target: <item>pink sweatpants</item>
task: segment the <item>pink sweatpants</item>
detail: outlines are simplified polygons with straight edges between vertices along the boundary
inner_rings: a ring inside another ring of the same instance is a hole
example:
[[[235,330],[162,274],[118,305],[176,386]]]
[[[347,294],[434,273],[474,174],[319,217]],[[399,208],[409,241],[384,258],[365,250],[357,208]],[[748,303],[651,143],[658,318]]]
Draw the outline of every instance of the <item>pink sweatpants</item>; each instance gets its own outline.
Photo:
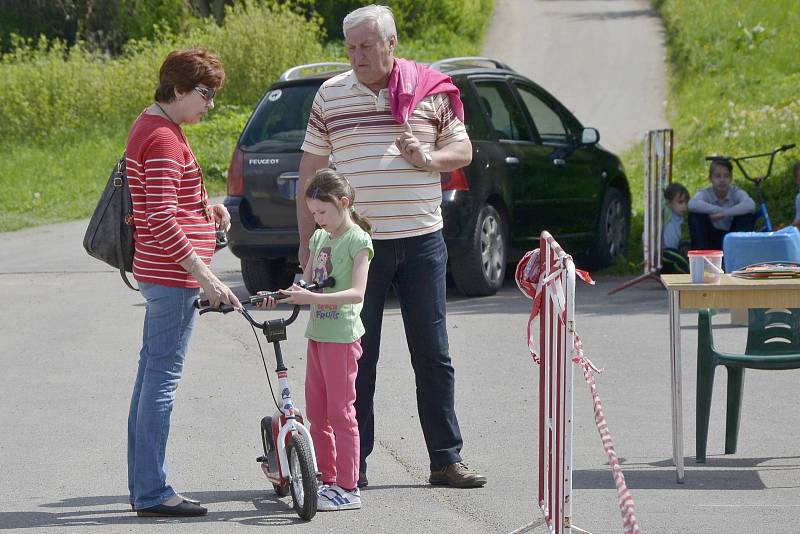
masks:
[[[351,489],[357,486],[360,448],[358,427],[354,405],[356,395],[355,382],[358,368],[357,362],[362,353],[360,342],[344,343],[320,342],[309,339],[305,386],[306,414],[310,424],[318,466],[325,484],[338,484],[341,488]]]

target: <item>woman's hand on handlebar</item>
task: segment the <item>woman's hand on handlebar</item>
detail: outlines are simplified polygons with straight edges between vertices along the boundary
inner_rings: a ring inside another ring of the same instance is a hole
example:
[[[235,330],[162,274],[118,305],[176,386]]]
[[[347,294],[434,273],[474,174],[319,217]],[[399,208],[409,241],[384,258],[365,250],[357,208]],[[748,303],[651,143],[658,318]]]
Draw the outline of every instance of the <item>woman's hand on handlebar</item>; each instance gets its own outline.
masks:
[[[229,287],[220,281],[215,275],[212,274],[205,279],[200,281],[204,294],[209,301],[212,308],[217,308],[222,304],[230,304],[235,310],[242,310],[242,305],[239,300]]]
[[[200,285],[206,298],[209,302],[211,307],[217,309],[222,304],[230,304],[235,310],[242,310],[242,306],[239,300],[226,284],[222,283],[198,255],[194,252],[179,262],[179,263]]]

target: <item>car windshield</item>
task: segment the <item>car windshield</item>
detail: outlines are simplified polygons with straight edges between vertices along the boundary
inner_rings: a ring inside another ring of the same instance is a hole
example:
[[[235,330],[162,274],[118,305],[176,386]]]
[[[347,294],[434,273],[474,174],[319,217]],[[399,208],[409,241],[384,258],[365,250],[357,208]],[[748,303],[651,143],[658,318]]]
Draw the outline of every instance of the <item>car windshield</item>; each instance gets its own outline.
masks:
[[[266,93],[255,112],[242,137],[241,148],[248,151],[269,152],[299,152],[304,138],[311,106],[319,85],[302,85],[273,89]]]

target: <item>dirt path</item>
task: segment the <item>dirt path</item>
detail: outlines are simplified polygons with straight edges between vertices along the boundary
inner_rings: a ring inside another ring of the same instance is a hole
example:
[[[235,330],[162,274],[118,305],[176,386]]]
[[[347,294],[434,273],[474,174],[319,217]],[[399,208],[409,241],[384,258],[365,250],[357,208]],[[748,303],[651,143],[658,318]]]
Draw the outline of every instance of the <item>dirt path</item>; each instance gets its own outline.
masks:
[[[495,10],[482,53],[502,60],[543,86],[574,112],[584,125],[598,128],[601,133],[601,144],[615,151],[621,151],[635,144],[646,130],[667,126],[664,110],[666,92],[663,25],[647,0],[495,0]]]

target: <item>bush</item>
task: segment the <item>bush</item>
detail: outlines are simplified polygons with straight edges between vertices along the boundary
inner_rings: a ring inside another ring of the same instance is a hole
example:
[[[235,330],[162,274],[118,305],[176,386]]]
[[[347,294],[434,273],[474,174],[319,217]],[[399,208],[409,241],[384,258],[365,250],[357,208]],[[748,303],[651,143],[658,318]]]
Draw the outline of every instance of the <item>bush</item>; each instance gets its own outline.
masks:
[[[416,38],[399,40],[398,45],[397,56],[424,62],[431,62],[444,58],[460,56],[474,56],[479,54],[480,48],[480,42],[471,41],[458,33],[436,27]]]
[[[0,104],[0,140],[26,138],[40,141],[46,136],[66,131],[80,131],[90,124],[130,123],[152,98],[158,79],[158,69],[170,50],[192,46],[204,46],[220,55],[229,81],[227,87],[220,94],[218,104],[253,105],[268,85],[286,68],[294,64],[311,61],[321,54],[319,21],[308,20],[286,8],[246,0],[228,10],[225,26],[219,27],[210,18],[200,27],[183,36],[164,33],[155,41],[142,40],[129,42],[121,58],[111,59],[91,51],[81,44],[68,49],[61,40],[16,40],[14,51],[2,56],[0,71],[5,82],[3,100]]]
[[[245,0],[226,10],[224,26],[220,27],[210,22],[202,28],[192,32],[185,38],[178,40],[179,44],[186,46],[203,45],[219,54],[227,73],[226,87],[220,95],[220,102],[251,106],[255,104],[269,85],[274,82],[284,70],[294,65],[318,61],[322,51],[320,43],[322,36],[319,18],[313,17],[309,20],[286,7],[269,4],[259,4],[252,0]]]
[[[480,45],[486,27],[491,17],[492,5],[491,0],[394,0],[389,2],[394,11],[399,32],[402,37],[419,38],[433,38],[433,42],[447,43],[447,35],[456,35],[468,42]],[[439,32],[443,33],[440,38],[434,37]]]
[[[236,143],[252,110],[252,106],[241,106],[229,105],[215,110],[209,118],[196,125],[185,128],[186,134],[192,148],[201,163],[208,189],[213,192],[218,193],[225,190],[228,167]]]
[[[432,29],[446,33],[434,38],[434,42],[442,44],[447,43],[446,34],[457,34],[467,41],[479,45],[491,15],[493,4],[492,0],[388,0],[382,3],[392,8],[394,14],[400,42],[417,39],[430,35]],[[370,0],[307,0],[294,3],[304,7],[307,13],[317,13],[322,19],[329,40],[336,41],[343,39],[342,22],[345,16],[353,9],[377,2]]]
[[[172,34],[187,30],[199,21],[193,14],[190,4],[187,0],[106,0],[106,4],[117,4],[114,15],[111,20],[99,25],[95,32],[108,39],[106,45],[117,52],[128,40],[151,39],[156,39],[161,31],[165,29]]]
[[[0,106],[0,139],[6,140],[24,138],[40,141],[46,136],[66,131],[80,131],[93,124],[118,123],[123,119],[129,121],[151,100],[159,64],[169,48],[165,45],[154,46],[136,55],[110,61],[88,51],[81,45],[66,50],[63,42],[40,40],[35,43],[28,41],[19,45],[13,54],[6,54],[0,67],[5,83],[4,100]]]

